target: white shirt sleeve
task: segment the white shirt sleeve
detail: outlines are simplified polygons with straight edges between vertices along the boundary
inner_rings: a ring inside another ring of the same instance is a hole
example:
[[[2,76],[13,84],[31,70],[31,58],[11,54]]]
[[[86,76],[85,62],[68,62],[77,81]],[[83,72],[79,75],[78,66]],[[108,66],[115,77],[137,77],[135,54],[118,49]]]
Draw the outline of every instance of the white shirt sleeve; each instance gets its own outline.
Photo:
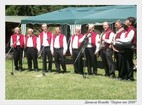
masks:
[[[69,49],[70,50],[70,54],[72,54],[72,36],[71,38],[70,41],[71,39]]]
[[[99,34],[97,34],[96,39],[96,49],[95,54],[97,54],[99,50],[100,42],[99,44],[100,41]]]
[[[12,36],[11,35],[10,42],[10,46],[14,45],[13,44]]]
[[[67,49],[67,41],[65,36],[64,35],[63,42],[63,53],[66,53]]]
[[[117,41],[119,41],[125,44],[130,44],[133,39],[134,35],[134,31],[132,30],[127,34],[129,35],[125,38],[121,39],[117,39]]]
[[[86,35],[84,35],[80,40],[79,38],[79,43],[82,43],[84,40]]]
[[[114,42],[113,40],[113,45],[117,44],[121,44],[120,43],[122,44],[121,42],[117,41],[118,39],[115,39],[116,35],[115,33]],[[123,32],[120,37],[119,39],[123,39],[125,38],[125,33]]]
[[[109,39],[105,39],[105,42],[109,44],[111,44],[114,36],[114,33],[112,31],[109,36]]]
[[[53,46],[54,48],[53,43],[53,35],[52,33],[51,43],[50,47],[51,53],[54,53],[54,49]]]
[[[40,37],[41,36],[37,37],[37,47],[39,53],[40,50]]]

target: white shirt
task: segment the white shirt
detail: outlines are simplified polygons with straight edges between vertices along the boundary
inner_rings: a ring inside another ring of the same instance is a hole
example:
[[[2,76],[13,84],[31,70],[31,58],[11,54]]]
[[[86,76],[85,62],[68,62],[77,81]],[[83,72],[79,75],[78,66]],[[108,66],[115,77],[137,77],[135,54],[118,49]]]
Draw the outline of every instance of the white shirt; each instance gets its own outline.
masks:
[[[54,53],[54,48],[60,48],[59,38],[59,34],[58,37],[57,35],[53,44],[53,37],[51,41],[51,46],[50,47],[51,53]],[[67,49],[67,43],[65,35],[63,38],[63,53],[66,53]],[[53,47],[53,45],[54,45],[54,46]]]
[[[97,34],[96,37],[96,48],[95,55],[99,50],[99,46],[100,46],[99,42],[100,42],[99,34]],[[86,47],[88,48],[92,48],[91,39],[92,38],[88,36],[90,36],[90,34],[89,33],[87,37],[88,37],[90,38],[88,38],[88,42]],[[79,41],[81,43],[82,43],[86,36],[85,34]]]
[[[118,38],[116,39],[115,40],[116,34],[114,35],[114,39],[115,39],[113,42],[113,45],[118,44],[120,44],[120,42],[116,41],[118,39],[124,39],[125,37],[125,32],[123,32],[122,34],[121,32],[120,38]],[[119,30],[118,29],[118,31],[119,31]]]
[[[54,43],[54,48],[60,48],[59,38],[59,34],[58,36],[56,36]]]
[[[17,41],[13,43],[12,35],[11,38],[10,45],[13,46],[16,42],[16,45],[20,45],[20,37],[21,36],[17,35]]]
[[[42,46],[49,46],[47,33],[43,32],[43,41]]]
[[[103,39],[105,43],[111,44],[114,37],[114,33],[112,32],[111,32],[108,39],[105,39],[106,35],[105,33],[102,38]]]
[[[121,42],[125,44],[130,44],[132,41],[134,37],[134,31],[132,30],[127,34],[129,35],[125,38],[121,39],[116,39],[116,40]]]
[[[48,40],[47,33],[46,34],[43,30],[43,41],[42,46],[49,46]],[[38,38],[37,36],[37,47],[39,53],[41,45],[40,38],[40,34]],[[53,37],[53,34],[52,35]]]
[[[70,52],[72,55],[72,47],[74,49],[78,49],[78,37],[79,39],[78,35],[75,35],[74,38],[74,40],[72,40],[73,35],[71,38],[70,45]]]
[[[32,37],[28,37],[27,42],[27,47],[33,47],[33,41]]]

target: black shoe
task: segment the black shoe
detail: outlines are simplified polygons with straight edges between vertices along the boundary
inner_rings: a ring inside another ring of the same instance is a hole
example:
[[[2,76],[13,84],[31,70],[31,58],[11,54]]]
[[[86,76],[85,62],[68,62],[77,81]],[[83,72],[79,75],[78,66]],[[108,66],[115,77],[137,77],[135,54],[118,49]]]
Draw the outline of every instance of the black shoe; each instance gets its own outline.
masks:
[[[115,78],[115,76],[116,75],[112,74],[108,77],[113,78]]]
[[[51,71],[53,70],[48,70],[49,73],[53,72]]]
[[[88,73],[88,75],[93,75],[93,73]]]
[[[63,73],[67,73],[66,69],[65,71],[64,69]]]
[[[131,82],[135,80],[133,79],[126,79],[126,81],[130,81]]]
[[[38,73],[38,69],[34,69],[36,73],[37,71]]]
[[[93,73],[94,77],[95,76],[99,75],[97,73]]]
[[[19,68],[19,72],[22,72],[22,68]]]
[[[110,77],[108,76],[110,75],[106,74],[103,76]]]
[[[15,70],[19,70],[18,67],[15,67]]]
[[[119,77],[117,77],[116,80],[123,80],[123,78]]]

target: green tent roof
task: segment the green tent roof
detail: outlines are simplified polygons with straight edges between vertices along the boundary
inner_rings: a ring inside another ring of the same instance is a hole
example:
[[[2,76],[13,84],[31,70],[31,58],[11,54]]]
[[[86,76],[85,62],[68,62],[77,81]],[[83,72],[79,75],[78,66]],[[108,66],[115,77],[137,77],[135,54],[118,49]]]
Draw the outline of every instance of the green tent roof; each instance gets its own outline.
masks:
[[[119,19],[124,21],[127,17],[131,16],[136,18],[136,6],[132,5],[114,5],[112,6],[91,7],[70,7],[63,9],[47,13],[40,15],[39,15],[24,19],[20,22],[23,24],[32,23],[40,23],[57,24],[85,24],[89,23],[102,22],[106,21],[113,22]]]

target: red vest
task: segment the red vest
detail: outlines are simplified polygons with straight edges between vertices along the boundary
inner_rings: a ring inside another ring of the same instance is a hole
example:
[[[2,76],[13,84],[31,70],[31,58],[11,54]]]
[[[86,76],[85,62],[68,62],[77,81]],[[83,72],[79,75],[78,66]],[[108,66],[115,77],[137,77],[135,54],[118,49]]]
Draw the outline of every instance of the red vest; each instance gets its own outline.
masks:
[[[96,32],[92,32],[91,35],[91,42],[92,46],[95,46],[96,44],[96,37],[97,33]],[[88,35],[90,33],[85,34]]]
[[[33,47],[36,48],[37,42],[37,36],[33,35],[32,37],[33,43]],[[28,34],[25,38],[25,45],[27,48],[27,42],[29,37]]]
[[[47,36],[49,45],[51,44],[52,32],[47,32]],[[43,33],[44,32],[40,33],[40,43],[42,46],[43,40]]]
[[[132,44],[136,45],[136,29],[132,26],[131,26],[127,29],[127,33],[125,34],[125,38],[126,38],[131,30],[135,31],[134,32],[134,36],[132,42]]]
[[[126,30],[123,30],[118,33],[116,35],[115,39],[120,39],[121,34],[126,32],[124,31]]]
[[[20,39],[20,47],[23,48],[24,46],[24,35],[20,34],[19,41]],[[17,44],[16,41],[17,43],[17,35],[15,34],[13,34],[12,37],[13,42],[14,46],[13,44],[14,48],[16,48]]]
[[[80,34],[78,36],[78,47],[82,44],[80,43],[79,42],[79,38],[80,40],[83,36],[84,35]],[[73,35],[72,38],[72,45],[73,43],[73,42],[75,35]]]
[[[63,42],[64,34],[60,34],[59,39],[60,48],[64,47],[63,46]],[[57,35],[53,35],[53,47],[55,42],[56,44],[55,39]]]
[[[105,39],[109,39],[110,33],[113,32],[109,27],[105,32],[106,36],[105,35]],[[111,44],[106,43],[105,42],[105,46],[107,47]]]

